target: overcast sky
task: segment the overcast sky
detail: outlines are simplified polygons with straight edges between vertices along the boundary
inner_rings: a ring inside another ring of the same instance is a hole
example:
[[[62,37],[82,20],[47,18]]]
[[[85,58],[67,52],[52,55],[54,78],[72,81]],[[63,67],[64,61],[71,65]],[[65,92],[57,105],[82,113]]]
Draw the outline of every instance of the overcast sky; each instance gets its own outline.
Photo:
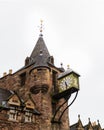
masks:
[[[43,19],[44,23],[43,37],[51,55],[53,55],[55,59],[56,66],[59,67],[61,62],[66,70],[68,63],[72,69],[76,71],[81,75],[80,80],[80,90],[77,99],[74,103],[70,108],[69,117],[70,115],[70,120],[71,124],[76,123],[78,114],[80,114],[82,122],[84,125],[88,123],[89,116],[92,122],[93,122],[99,119],[102,127],[104,127],[104,0],[0,0],[0,75],[2,78],[2,73],[6,71],[8,73],[8,69],[13,69],[13,73],[14,72],[19,69],[24,65],[24,61],[26,57],[30,55],[38,39],[39,35],[39,31],[40,19]]]

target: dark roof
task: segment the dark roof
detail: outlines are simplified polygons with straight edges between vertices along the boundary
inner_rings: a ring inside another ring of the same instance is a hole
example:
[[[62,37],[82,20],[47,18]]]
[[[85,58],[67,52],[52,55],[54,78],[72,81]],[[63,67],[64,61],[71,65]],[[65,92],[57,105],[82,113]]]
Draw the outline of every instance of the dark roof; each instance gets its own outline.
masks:
[[[78,121],[78,122],[70,126],[70,130],[77,130],[77,128],[81,125],[83,129],[82,121],[81,123],[80,117]]]
[[[26,57],[25,62],[25,66],[22,67],[22,68],[15,72],[16,74],[19,70],[20,71],[29,67],[32,65],[33,66],[30,71],[31,71],[35,68],[40,67],[46,67],[50,69],[50,66],[57,68],[59,71],[63,72],[64,70],[64,68],[63,67],[59,68],[55,67],[54,62],[54,57],[52,56],[50,56],[49,52],[45,43],[42,35],[40,35],[36,44],[30,56],[31,57]]]
[[[0,88],[0,104],[2,104],[2,101],[6,101],[12,94],[12,91],[10,91],[6,89]]]
[[[11,99],[15,94],[18,98],[21,104],[21,106],[24,106],[24,100],[18,95],[20,94],[15,91],[11,91],[12,93],[8,98],[7,100]]]
[[[24,102],[19,96],[18,94],[12,91],[10,91],[6,89],[0,88],[0,107],[0,111],[4,109],[4,108],[8,108],[7,104],[6,103],[12,96],[16,94],[18,96],[21,103],[21,106],[25,107]],[[34,109],[35,110],[30,111],[35,114],[40,115],[40,112],[38,110]],[[3,103],[1,102],[5,101],[5,104],[1,104]],[[1,105],[2,105],[4,106],[1,107]]]
[[[88,123],[88,124],[84,126],[84,130],[88,130],[90,127],[91,125],[92,129],[93,129],[92,125],[90,121],[90,119]]]
[[[34,59],[42,53],[44,56],[46,58],[50,56],[49,52],[47,48],[43,39],[44,38],[40,36],[32,52],[30,57]]]
[[[25,66],[22,67],[22,68],[15,72],[16,74],[19,70],[20,71],[26,68],[27,68],[32,65],[33,66],[32,70],[33,69],[37,67],[48,67],[49,69],[49,64],[53,65],[55,64],[51,62],[52,56],[50,56],[49,52],[46,45],[45,44],[44,40],[43,39],[42,35],[39,36],[41,37],[39,37],[37,42],[30,56],[31,57],[26,57],[25,62]]]
[[[84,126],[84,130],[88,130],[89,129],[89,125],[88,124]]]
[[[91,125],[91,126],[93,130],[99,130],[99,125],[96,125],[92,126],[92,124],[90,124],[88,124],[84,126],[84,130],[89,130],[90,126]]]
[[[90,130],[90,129],[95,130],[104,130],[104,129],[102,129],[100,124],[98,120],[98,124],[95,123],[97,122],[91,123],[90,118],[89,119],[88,125],[87,123],[84,127],[83,125],[80,119],[80,117],[78,121],[78,122],[70,126],[70,130],[78,130],[79,127],[81,130]],[[82,129],[81,128],[82,125]]]
[[[70,68],[68,69],[59,75],[58,78],[59,79],[69,74],[74,73],[79,76],[81,76],[76,72],[74,71]]]
[[[98,125],[94,125],[93,128],[95,130],[99,130],[99,126]]]
[[[93,124],[93,129],[96,130],[100,130],[101,128],[101,126],[98,120],[98,124],[94,125]]]
[[[34,63],[34,67],[43,66],[49,67],[48,66],[48,62],[50,55],[48,50],[46,46],[42,36],[40,36],[32,52],[30,56],[31,62],[30,60],[31,64]]]
[[[76,123],[70,126],[70,130],[76,130],[78,125],[78,123]]]

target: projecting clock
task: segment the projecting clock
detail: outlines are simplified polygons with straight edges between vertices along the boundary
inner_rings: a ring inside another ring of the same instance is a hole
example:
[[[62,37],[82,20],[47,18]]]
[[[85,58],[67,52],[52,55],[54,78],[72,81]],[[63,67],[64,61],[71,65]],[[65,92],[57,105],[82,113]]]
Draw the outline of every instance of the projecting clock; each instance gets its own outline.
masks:
[[[59,93],[63,92],[70,89],[70,91],[73,87],[73,90],[79,90],[79,75],[77,73],[70,69],[69,69],[63,73],[59,75],[58,79],[59,87]]]
[[[62,73],[59,74],[57,79],[58,81],[58,91],[54,93],[52,97],[54,100],[55,102],[55,100],[59,100],[63,98],[65,101],[63,101],[63,103],[59,105],[59,106],[56,110],[52,119],[52,123],[60,123],[62,117],[64,113],[72,104],[75,100],[78,94],[79,86],[79,77],[80,75],[71,69],[69,67],[67,70]],[[74,92],[75,94],[73,95],[75,95],[74,99],[70,102],[72,103],[68,103],[70,104],[64,108],[63,105],[64,107],[64,104],[68,102],[69,99]],[[60,115],[57,121],[58,113],[59,112],[62,113],[58,115]],[[63,111],[61,112],[60,111],[62,107],[63,107]]]
[[[59,80],[59,81],[60,90],[59,88],[60,92],[65,90],[69,88],[71,86],[72,82],[72,78],[68,76],[65,77]]]

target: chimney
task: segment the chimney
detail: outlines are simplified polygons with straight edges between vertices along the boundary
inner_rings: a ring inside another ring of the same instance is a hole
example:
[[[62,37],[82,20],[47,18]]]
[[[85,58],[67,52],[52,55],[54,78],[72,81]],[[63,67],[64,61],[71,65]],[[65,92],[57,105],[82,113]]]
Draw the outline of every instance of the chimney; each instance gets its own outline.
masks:
[[[3,74],[3,77],[7,75],[7,73],[5,71]]]
[[[12,74],[12,69],[10,69],[9,72],[9,74]]]

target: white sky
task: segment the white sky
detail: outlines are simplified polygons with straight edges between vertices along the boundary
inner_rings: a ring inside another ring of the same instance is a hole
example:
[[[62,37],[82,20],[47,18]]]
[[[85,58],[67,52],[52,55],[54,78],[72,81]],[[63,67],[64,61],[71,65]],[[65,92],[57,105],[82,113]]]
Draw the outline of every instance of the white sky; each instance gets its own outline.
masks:
[[[56,66],[60,66],[60,63],[63,62],[65,68],[69,64],[71,68],[78,72],[81,75],[80,80],[80,91],[76,101],[74,103],[70,108],[70,120],[71,124],[76,123],[78,114],[81,114],[81,119],[84,124],[88,123],[88,118],[90,117],[92,122],[99,119],[101,126],[104,127],[104,103],[103,105],[104,97],[104,38],[104,0],[44,0],[0,0],[0,74],[2,77],[2,73],[12,68],[14,72],[19,69],[24,65],[24,61],[26,57],[30,55],[37,41],[39,35],[39,31],[40,19],[43,19],[44,23],[44,31],[43,33],[45,42],[49,50],[50,54],[54,56],[55,60]]]

